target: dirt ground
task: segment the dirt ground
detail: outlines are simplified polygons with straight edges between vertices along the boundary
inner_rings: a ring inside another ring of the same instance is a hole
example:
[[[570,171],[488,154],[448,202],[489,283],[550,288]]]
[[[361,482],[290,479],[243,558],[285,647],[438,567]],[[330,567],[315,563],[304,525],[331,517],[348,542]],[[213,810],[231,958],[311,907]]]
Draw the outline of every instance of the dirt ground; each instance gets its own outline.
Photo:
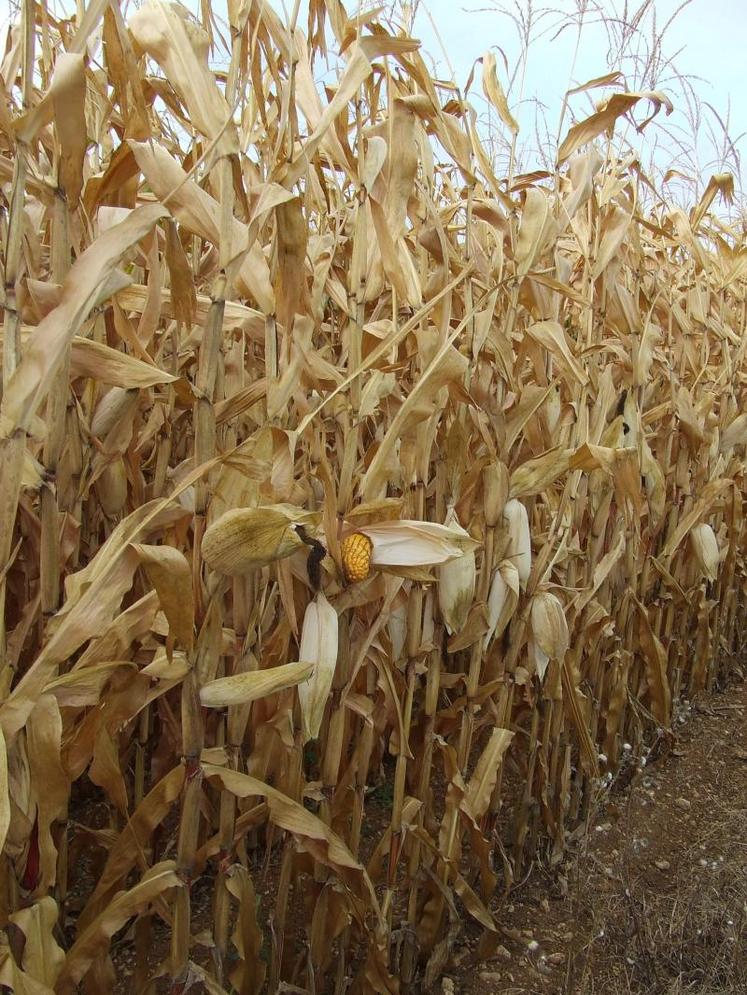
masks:
[[[674,742],[612,786],[601,801],[592,832],[578,841],[565,866],[551,875],[536,867],[525,882],[495,908],[503,936],[495,957],[490,962],[472,966],[467,948],[439,990],[446,995],[630,995],[747,995],[747,684],[743,683],[722,694],[701,695],[679,719]]]

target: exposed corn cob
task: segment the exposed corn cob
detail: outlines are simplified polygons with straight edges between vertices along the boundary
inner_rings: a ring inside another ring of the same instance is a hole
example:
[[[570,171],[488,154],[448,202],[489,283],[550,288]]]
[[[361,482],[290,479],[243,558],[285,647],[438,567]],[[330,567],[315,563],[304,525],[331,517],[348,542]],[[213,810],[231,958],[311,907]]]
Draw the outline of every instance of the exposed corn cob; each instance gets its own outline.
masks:
[[[369,576],[373,544],[370,538],[359,532],[354,532],[344,538],[341,544],[341,555],[345,576],[348,582],[352,583],[362,581]]]

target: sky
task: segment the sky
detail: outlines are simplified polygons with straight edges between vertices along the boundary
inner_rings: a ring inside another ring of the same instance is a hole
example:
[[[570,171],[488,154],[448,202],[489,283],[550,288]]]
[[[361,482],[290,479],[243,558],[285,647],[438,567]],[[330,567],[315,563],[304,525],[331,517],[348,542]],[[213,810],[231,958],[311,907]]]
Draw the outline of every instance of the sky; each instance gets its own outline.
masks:
[[[700,118],[692,113],[696,102],[687,100],[682,85],[666,66],[643,87],[634,77],[632,61],[619,63],[609,51],[609,34],[592,10],[587,14],[574,66],[573,57],[578,33],[569,18],[583,4],[574,0],[506,0],[502,3],[489,0],[424,0],[416,6],[413,32],[442,70],[448,60],[458,83],[464,86],[475,59],[490,47],[496,52],[502,82],[506,87],[511,72],[520,64],[522,49],[515,20],[527,19],[531,10],[535,19],[522,98],[518,77],[509,93],[509,105],[521,125],[529,159],[536,150],[535,119],[538,112],[541,138],[545,115],[551,136],[556,136],[563,94],[569,85],[578,85],[618,68],[626,72],[630,88],[664,88],[673,99],[675,111],[665,122],[673,136],[657,135],[664,148],[660,150],[660,163],[677,156],[679,168],[707,175],[723,168],[723,130],[707,104],[726,122],[738,150],[747,157],[747,109],[744,72],[747,37],[747,3],[743,0],[693,0],[683,6],[682,0],[655,0],[649,3],[602,0],[596,4],[612,26],[628,10],[628,18],[643,6],[648,6],[635,43],[641,56],[651,49],[651,35],[663,33],[661,50],[693,89],[700,103]],[[578,94],[570,106],[580,119],[590,112],[589,95]],[[485,108],[478,77],[471,96],[476,109]],[[688,137],[697,131],[696,157]],[[606,91],[594,90],[596,100]],[[690,146],[685,153],[676,142]],[[717,148],[713,148],[712,129],[716,136]],[[564,19],[567,26],[556,34]],[[734,171],[734,161],[725,164]]]

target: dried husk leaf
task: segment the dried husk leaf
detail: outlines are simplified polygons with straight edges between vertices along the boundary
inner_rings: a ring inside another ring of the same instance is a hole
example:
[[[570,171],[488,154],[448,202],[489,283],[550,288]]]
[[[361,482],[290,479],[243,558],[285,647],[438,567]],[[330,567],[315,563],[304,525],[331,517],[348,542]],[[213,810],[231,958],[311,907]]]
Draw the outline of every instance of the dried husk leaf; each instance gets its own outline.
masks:
[[[549,214],[549,201],[547,193],[540,188],[530,187],[527,192],[519,230],[515,255],[517,270],[517,276],[521,277],[526,275],[533,266],[542,243]]]
[[[85,157],[87,142],[85,108],[86,86],[84,56],[76,53],[60,53],[56,60],[50,92],[53,98],[55,128],[60,142],[59,181],[70,206],[75,207],[79,200],[82,188]]]
[[[743,413],[738,415],[724,430],[721,434],[720,443],[720,448],[721,452],[728,452],[735,447],[747,445],[747,413]]]
[[[79,932],[83,931],[110,902],[116,891],[120,888],[131,868],[136,865],[155,828],[163,821],[180,795],[185,781],[185,767],[181,764],[175,767],[158,782],[143,799],[132,814],[124,828],[110,847],[106,863],[97,881],[94,891],[79,918]]]
[[[588,376],[581,365],[572,353],[561,325],[554,321],[541,321],[530,325],[527,329],[527,334],[543,346],[558,363],[561,369],[566,375],[569,381],[584,385],[588,382]]]
[[[194,626],[195,608],[190,564],[182,552],[170,546],[156,546],[140,544],[132,544],[147,575],[157,592],[162,609],[169,623],[170,637],[184,649],[188,651],[192,649],[194,642]]]
[[[124,389],[147,388],[158,384],[175,382],[178,378],[161,370],[156,366],[142,361],[98,342],[76,336],[71,343],[71,373],[73,377],[89,377],[100,382],[115,385]]]
[[[208,138],[220,138],[219,148],[223,154],[238,153],[238,139],[229,108],[207,64],[209,39],[196,22],[192,21],[184,7],[159,0],[148,0],[129,17],[128,26],[138,45],[159,63],[171,84],[176,88],[187,107],[192,124]]]
[[[210,764],[204,763],[202,767],[205,777],[213,778],[239,798],[257,796],[266,798],[273,823],[293,834],[301,845],[306,848],[321,862],[330,867],[357,890],[363,887],[373,896],[373,888],[366,872],[337,834],[318,817],[281,792],[252,776]],[[378,912],[378,902],[373,898],[373,908]]]
[[[54,932],[58,922],[59,912],[57,904],[51,896],[44,896],[31,905],[16,912],[9,917],[11,922],[23,933],[25,941],[21,963],[21,968],[33,978],[53,991],[58,976],[65,958],[65,953],[55,939]]]
[[[11,815],[9,795],[8,770],[8,762],[6,745],[4,735],[0,728],[0,847],[4,845],[10,823]]]
[[[18,429],[28,430],[34,413],[47,393],[69,345],[93,306],[97,303],[110,275],[126,252],[151,230],[165,212],[159,205],[147,205],[134,211],[123,221],[100,235],[74,263],[63,285],[60,304],[44,318],[36,328],[25,349],[22,360],[4,391],[0,408],[0,437],[7,437]]]
[[[647,608],[633,595],[633,600],[638,610],[639,625],[638,630],[640,649],[646,665],[646,674],[648,686],[652,701],[652,712],[659,723],[665,727],[669,727],[671,719],[671,707],[672,699],[671,690],[667,677],[667,653],[661,641],[653,630]]]
[[[672,112],[673,107],[668,97],[661,92],[650,92],[614,94],[606,103],[602,109],[574,125],[569,131],[558,151],[557,158],[558,164],[561,164],[583,145],[591,141],[599,135],[613,128],[618,118],[628,112],[642,99],[649,99],[654,105],[654,116],[663,105],[668,115]]]

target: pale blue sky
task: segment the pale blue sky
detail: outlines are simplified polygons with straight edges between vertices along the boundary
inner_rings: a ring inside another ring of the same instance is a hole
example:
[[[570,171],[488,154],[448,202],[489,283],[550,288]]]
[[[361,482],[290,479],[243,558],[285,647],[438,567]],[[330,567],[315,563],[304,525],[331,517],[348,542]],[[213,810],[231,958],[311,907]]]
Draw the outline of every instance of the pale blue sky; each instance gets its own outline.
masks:
[[[640,25],[639,50],[645,56],[653,30],[660,33],[677,9],[682,8],[663,34],[663,55],[674,60],[677,71],[687,77],[700,101],[700,118],[669,68],[657,74],[656,85],[667,89],[675,103],[675,113],[664,122],[673,134],[671,139],[660,133],[656,140],[665,146],[656,158],[661,165],[678,152],[677,139],[687,143],[695,125],[698,129],[697,160],[679,150],[679,168],[707,175],[723,167],[722,130],[708,103],[725,122],[729,114],[729,131],[739,151],[747,152],[747,102],[745,98],[744,51],[747,44],[747,2],[743,0],[693,0],[683,7],[682,0],[654,0]],[[489,0],[468,0],[454,3],[449,0],[428,0],[418,5],[413,31],[442,69],[446,62],[444,47],[459,85],[465,84],[473,62],[486,48],[498,46],[505,54],[510,72],[520,63],[521,46],[514,20],[504,11],[526,18],[531,8],[537,21],[528,59],[523,100],[520,104],[518,78],[508,100],[521,125],[528,159],[536,158],[535,119],[537,111],[534,96],[542,103],[551,136],[556,134],[563,94],[569,84],[577,31],[569,25],[557,36],[557,27],[583,4],[569,0],[520,0],[494,4]],[[632,77],[633,64],[608,63],[608,33],[592,11],[587,16],[571,81],[577,85],[619,67],[625,71],[631,87],[641,84]],[[624,12],[625,0],[604,0],[596,5],[611,23]],[[574,96],[571,109],[581,118],[591,109],[585,94]],[[474,105],[485,108],[478,77],[471,92]],[[642,7],[641,0],[628,3],[629,15]],[[504,86],[507,81],[500,54],[496,52]],[[558,14],[542,13],[551,6]],[[606,91],[594,90],[594,100]],[[631,141],[641,142],[633,132]],[[718,145],[714,150],[713,131]],[[648,116],[645,109],[638,119]]]

